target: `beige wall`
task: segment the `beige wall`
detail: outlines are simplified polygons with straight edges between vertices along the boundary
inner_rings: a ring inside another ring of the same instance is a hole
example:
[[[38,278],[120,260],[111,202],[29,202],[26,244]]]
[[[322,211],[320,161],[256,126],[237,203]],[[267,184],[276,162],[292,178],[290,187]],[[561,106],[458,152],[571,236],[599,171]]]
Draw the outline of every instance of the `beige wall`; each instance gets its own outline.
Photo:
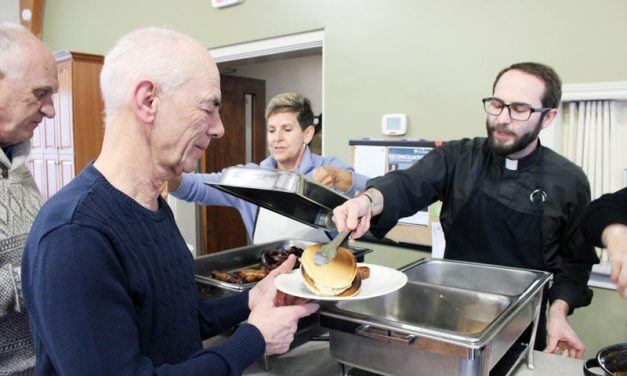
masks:
[[[221,10],[211,9],[209,0],[188,0],[181,2],[166,0],[103,1],[56,0],[46,2],[44,25],[44,40],[52,50],[67,50],[103,54],[112,46],[116,38],[134,28],[149,25],[169,26],[198,38],[209,48],[318,29],[325,30],[324,65],[325,152],[349,160],[348,138],[380,137],[379,124],[382,113],[407,113],[409,118],[409,138],[444,139],[484,135],[484,119],[480,99],[490,93],[493,78],[499,69],[513,62],[532,60],[550,63],[562,76],[564,83],[627,81],[627,49],[623,46],[627,33],[627,0],[606,0],[594,2],[589,0],[481,0],[404,0],[386,1],[364,0],[246,0],[241,5]],[[586,356],[593,356],[600,346],[626,340],[627,336],[627,302],[609,290],[598,293],[591,307],[578,311],[573,318],[575,328],[589,348]],[[606,316],[607,308],[622,315]]]

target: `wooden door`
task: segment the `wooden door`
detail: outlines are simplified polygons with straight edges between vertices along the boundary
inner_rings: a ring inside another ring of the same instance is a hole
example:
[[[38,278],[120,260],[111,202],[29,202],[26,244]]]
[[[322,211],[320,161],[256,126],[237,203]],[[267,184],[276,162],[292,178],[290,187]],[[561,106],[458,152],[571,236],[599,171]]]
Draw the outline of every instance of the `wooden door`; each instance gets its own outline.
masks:
[[[71,108],[73,116],[72,127],[68,130],[71,137],[75,174],[79,174],[89,162],[97,158],[101,151],[104,135],[104,127],[103,114],[104,104],[101,96],[99,78],[103,63],[104,56],[72,52],[70,56],[72,60],[73,79]]]
[[[220,109],[220,114],[225,130],[225,134],[222,138],[213,140],[201,160],[201,172],[216,172],[228,167],[249,162],[260,163],[266,156],[265,120],[264,116],[265,106],[265,81],[261,80],[239,77],[221,75],[221,83],[222,105]],[[245,227],[238,210],[233,208],[212,206],[202,208],[202,220],[203,254],[211,253],[243,246],[249,242]],[[247,161],[247,149],[251,160]],[[246,129],[247,119],[250,126]]]

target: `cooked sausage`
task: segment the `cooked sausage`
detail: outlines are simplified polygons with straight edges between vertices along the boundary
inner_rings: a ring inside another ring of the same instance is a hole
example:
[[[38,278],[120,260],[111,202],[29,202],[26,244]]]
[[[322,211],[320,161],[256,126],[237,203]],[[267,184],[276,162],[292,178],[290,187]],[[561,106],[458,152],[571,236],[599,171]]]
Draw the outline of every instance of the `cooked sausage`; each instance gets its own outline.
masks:
[[[370,272],[370,271],[369,267],[365,266],[359,266],[358,269],[358,273],[359,273],[362,280],[369,278]]]
[[[298,258],[303,254],[303,249],[293,246],[288,249],[279,248],[264,250],[259,257],[260,265],[259,269],[243,269],[232,272],[228,272],[212,271],[212,278],[225,282],[237,284],[257,282],[262,279],[272,270],[276,268],[286,261],[290,254],[295,254]],[[297,260],[295,267],[299,267],[299,263]]]
[[[240,276],[243,282],[250,283],[259,281],[264,278],[267,274],[267,273],[259,269],[244,269],[234,272],[233,274]]]
[[[225,282],[227,282],[237,284],[241,284],[243,279],[239,276],[235,275],[231,273],[215,271],[213,271],[212,274],[212,278]]]

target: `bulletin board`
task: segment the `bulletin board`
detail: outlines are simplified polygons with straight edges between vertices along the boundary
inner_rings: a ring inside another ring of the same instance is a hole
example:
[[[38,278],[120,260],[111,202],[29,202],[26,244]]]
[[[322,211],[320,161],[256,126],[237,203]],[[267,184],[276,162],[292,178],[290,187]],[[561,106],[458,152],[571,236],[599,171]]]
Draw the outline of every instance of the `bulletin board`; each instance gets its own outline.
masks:
[[[380,176],[392,170],[399,170],[408,168],[434,148],[442,144],[440,141],[412,140],[381,140],[361,139],[359,140],[349,140],[351,164],[355,167],[356,172],[371,177]],[[413,245],[425,247],[432,247],[432,232],[439,230],[439,214],[441,203],[437,202],[426,208],[412,217],[399,220],[399,222],[386,236],[390,241],[404,245]],[[363,240],[375,240],[367,237]]]

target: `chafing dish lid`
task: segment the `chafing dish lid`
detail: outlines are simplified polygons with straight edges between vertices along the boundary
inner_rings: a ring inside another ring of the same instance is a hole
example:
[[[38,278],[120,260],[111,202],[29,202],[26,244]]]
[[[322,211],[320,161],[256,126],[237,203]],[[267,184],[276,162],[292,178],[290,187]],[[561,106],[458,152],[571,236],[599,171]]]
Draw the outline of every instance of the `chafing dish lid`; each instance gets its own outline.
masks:
[[[333,209],[346,201],[347,197],[307,178],[301,173],[290,171],[234,166],[224,170],[219,182],[205,182],[209,186],[228,193],[244,200],[273,211],[316,228],[336,229],[331,219]]]

